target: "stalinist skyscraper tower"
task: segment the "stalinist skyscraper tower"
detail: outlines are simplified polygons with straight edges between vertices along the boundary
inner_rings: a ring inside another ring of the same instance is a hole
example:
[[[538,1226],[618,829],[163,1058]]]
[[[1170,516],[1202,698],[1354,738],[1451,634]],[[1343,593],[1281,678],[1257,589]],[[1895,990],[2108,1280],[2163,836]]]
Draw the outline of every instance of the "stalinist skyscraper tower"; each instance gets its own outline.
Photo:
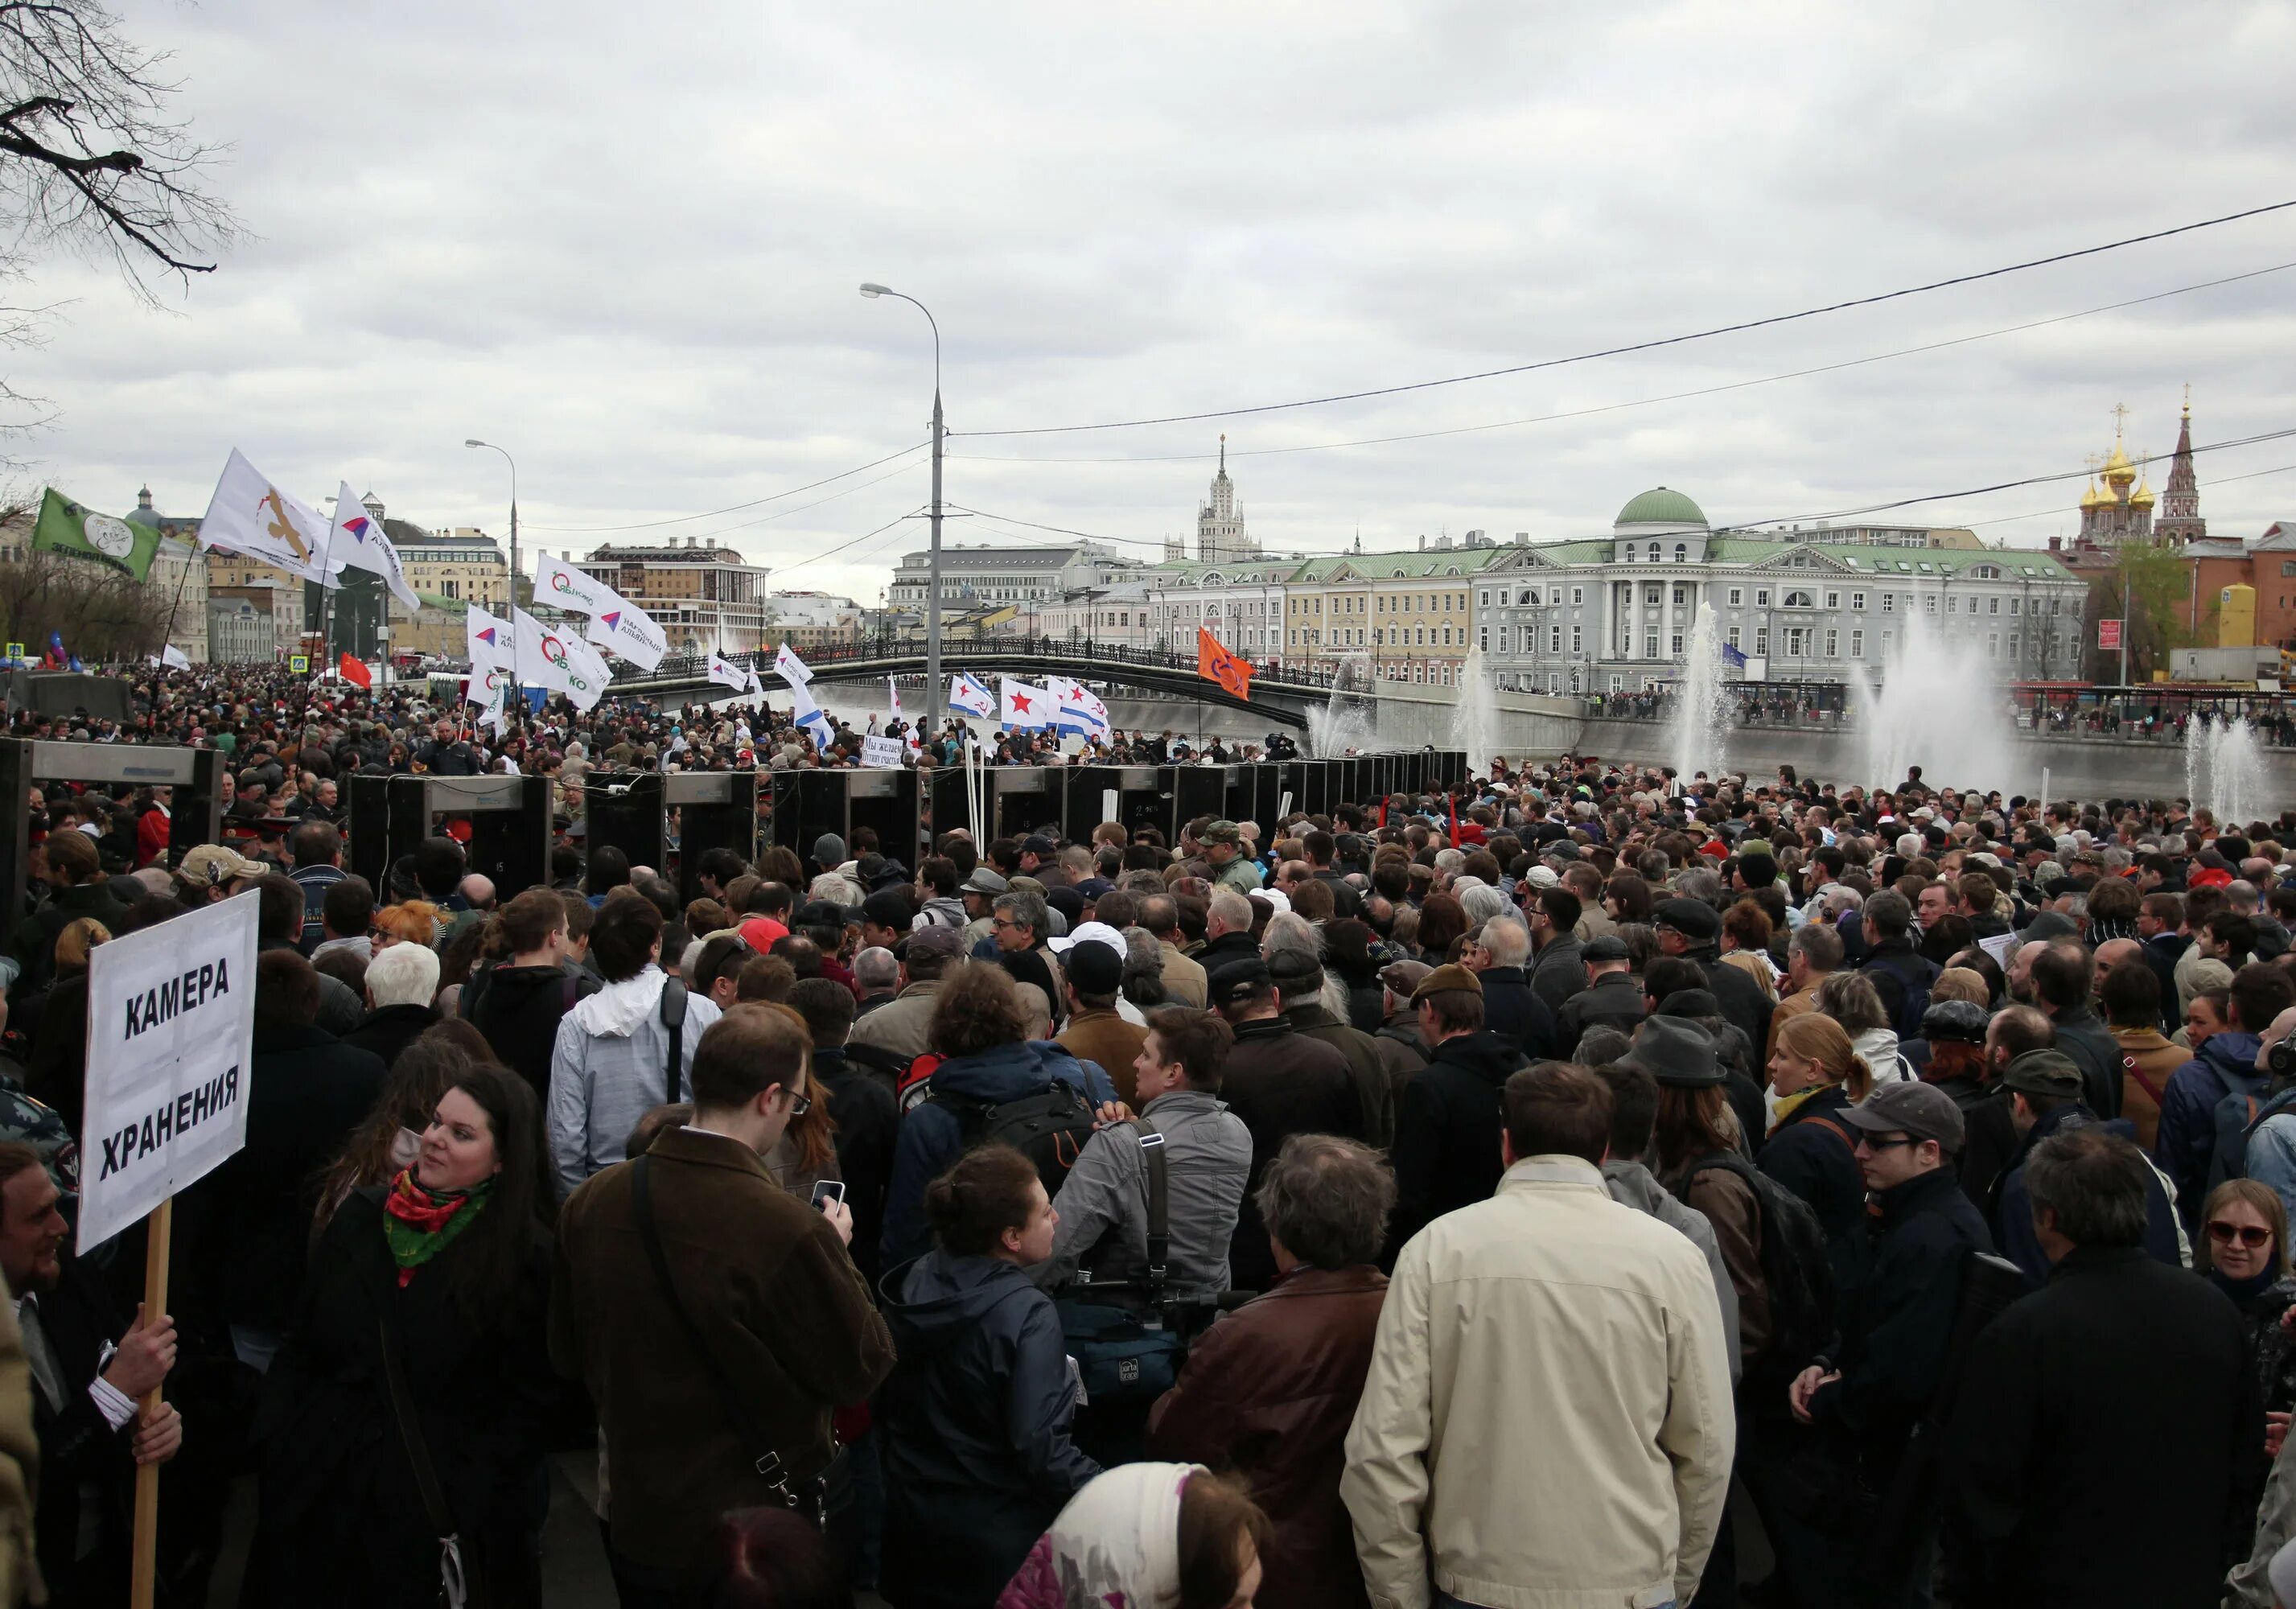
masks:
[[[1225,433],[1221,435],[1219,467],[1210,484],[1210,500],[1200,508],[1197,532],[1197,558],[1203,562],[1234,562],[1259,556],[1259,549],[1247,535],[1242,512],[1235,499],[1234,484],[1225,467]]]

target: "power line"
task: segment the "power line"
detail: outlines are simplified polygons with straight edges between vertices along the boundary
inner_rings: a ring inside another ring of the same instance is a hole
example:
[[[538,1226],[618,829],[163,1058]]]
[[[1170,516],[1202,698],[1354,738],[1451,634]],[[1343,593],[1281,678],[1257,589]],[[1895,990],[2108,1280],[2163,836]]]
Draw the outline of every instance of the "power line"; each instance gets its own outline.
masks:
[[[2053,505],[2048,508],[2030,511],[2026,513],[1968,522],[1971,528],[1989,526],[2053,515],[2062,515],[2069,511],[2062,505]],[[2208,484],[2212,488],[2296,471],[2296,463],[2270,469],[2214,479]]]
[[[1976,283],[2185,234],[2296,207],[2296,200],[2289,200],[2000,267],[1784,314],[1768,316],[1695,332],[1642,341],[1592,351],[1438,379],[1267,404],[1242,406],[1185,414],[1087,423],[950,432],[952,437],[1051,435],[1205,421],[1367,399],[1543,370],[1660,349],[1803,320]]]
[[[1885,352],[1677,392],[1495,422],[1372,438],[1253,449],[1228,449],[1226,457],[1241,458],[1292,455],[1402,443],[1571,420],[1745,390],[1936,351],[2094,316],[2294,269],[2294,261],[2141,296],[2110,304]],[[1215,453],[1194,453],[1086,457],[1020,455],[952,454],[950,458],[968,462],[1096,464],[1210,461]]]
[[[529,523],[527,529],[564,534],[587,534],[659,529],[685,523],[759,506],[858,474],[931,447],[928,440],[844,472],[762,497],[713,511],[656,521],[625,524],[566,527]]]
[[[913,509],[868,532],[820,553],[798,561],[777,570],[775,574],[785,575],[806,565],[821,562],[891,529],[921,511]]]

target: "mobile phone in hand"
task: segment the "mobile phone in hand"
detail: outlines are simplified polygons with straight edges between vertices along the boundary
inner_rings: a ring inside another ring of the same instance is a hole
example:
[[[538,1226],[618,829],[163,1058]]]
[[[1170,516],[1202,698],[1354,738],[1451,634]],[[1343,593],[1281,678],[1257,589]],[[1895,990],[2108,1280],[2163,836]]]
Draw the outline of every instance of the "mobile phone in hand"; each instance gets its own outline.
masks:
[[[846,1196],[846,1187],[842,1180],[822,1179],[816,1181],[812,1190],[811,1202],[816,1210],[825,1210],[830,1203],[843,1205]]]

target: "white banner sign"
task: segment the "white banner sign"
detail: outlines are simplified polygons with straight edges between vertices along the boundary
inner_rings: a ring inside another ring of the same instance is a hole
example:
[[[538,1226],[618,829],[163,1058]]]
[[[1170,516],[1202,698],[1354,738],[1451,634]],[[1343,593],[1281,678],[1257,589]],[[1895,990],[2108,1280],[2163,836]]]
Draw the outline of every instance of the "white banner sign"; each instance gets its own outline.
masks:
[[[865,767],[900,768],[904,765],[905,747],[898,738],[870,735],[864,737],[862,746],[862,762]]]
[[[246,1134],[260,895],[252,891],[101,945],[90,952],[86,1098],[78,1248],[83,1253],[113,1236],[241,1150]]]

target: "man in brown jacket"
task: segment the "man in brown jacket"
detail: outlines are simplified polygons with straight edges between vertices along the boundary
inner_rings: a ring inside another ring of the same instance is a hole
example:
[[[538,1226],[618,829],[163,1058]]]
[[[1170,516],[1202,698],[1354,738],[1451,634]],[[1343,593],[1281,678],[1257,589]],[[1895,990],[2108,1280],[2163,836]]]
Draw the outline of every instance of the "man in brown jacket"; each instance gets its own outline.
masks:
[[[1069,1020],[1056,1041],[1078,1059],[1095,1062],[1108,1075],[1127,1106],[1135,1104],[1134,1064],[1146,1035],[1146,1029],[1124,1020],[1114,1008],[1122,981],[1123,954],[1095,938],[1086,938],[1069,946],[1060,957],[1066,974]]]
[[[693,1121],[660,1135],[643,1158],[600,1171],[570,1196],[560,1216],[551,1321],[551,1356],[561,1372],[584,1379],[598,1408],[609,1465],[609,1558],[623,1607],[684,1603],[715,1518],[729,1509],[792,1502],[817,1515],[835,1455],[832,1408],[864,1400],[892,1368],[892,1342],[846,1249],[851,1216],[840,1203],[817,1211],[775,1185],[759,1159],[811,1100],[808,1034],[791,1014],[761,1006],[736,1006],[702,1034],[692,1064]],[[641,1229],[633,1178],[642,1170],[673,1295],[665,1290]]]
[[[1393,1177],[1377,1153],[1357,1142],[1318,1134],[1290,1137],[1264,1173],[1257,1200],[1279,1274],[1274,1287],[1214,1326],[1195,1346],[1176,1385],[1158,1401],[1148,1422],[1150,1456],[1234,1468],[1275,1527],[1256,1602],[1264,1609],[1362,1609],[1368,1602],[1349,1517],[1338,1492],[1346,1437],[1361,1394],[1388,1281],[1374,1267],[1394,1198]]]

